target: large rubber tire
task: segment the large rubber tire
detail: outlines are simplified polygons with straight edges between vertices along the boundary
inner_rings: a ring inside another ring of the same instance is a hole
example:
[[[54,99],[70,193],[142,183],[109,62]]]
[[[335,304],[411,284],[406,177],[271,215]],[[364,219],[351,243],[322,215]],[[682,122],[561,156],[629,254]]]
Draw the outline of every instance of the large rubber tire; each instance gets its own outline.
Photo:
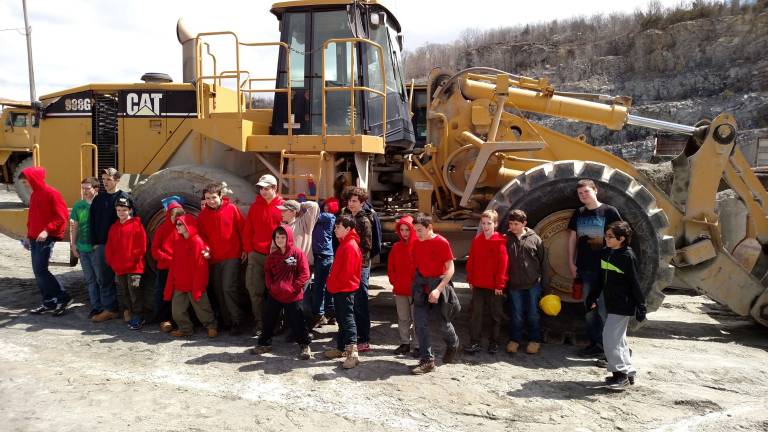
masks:
[[[136,214],[140,216],[146,228],[150,239],[157,225],[161,222],[163,210],[161,200],[169,196],[176,195],[184,198],[185,208],[195,214],[199,212],[203,189],[207,184],[224,181],[232,192],[229,196],[230,200],[237,205],[245,215],[250,205],[255,199],[256,195],[253,186],[244,179],[228,171],[196,165],[183,165],[167,168],[159,171],[141,182],[133,188],[132,193],[136,209]]]
[[[615,206],[619,211],[623,219],[630,223],[634,231],[631,246],[638,258],[640,284],[645,294],[649,313],[657,310],[663,301],[662,290],[670,284],[674,276],[674,268],[669,264],[675,252],[673,237],[664,235],[669,223],[666,214],[656,206],[654,195],[627,174],[603,164],[589,161],[560,161],[541,165],[527,171],[501,189],[487,207],[499,211],[502,227],[506,227],[506,216],[511,209],[522,209],[528,215],[528,226],[534,226],[545,217],[557,211],[578,208],[581,204],[575,192],[578,179],[590,178],[597,184],[599,201]]]
[[[19,181],[19,177],[22,171],[27,168],[34,166],[34,161],[32,155],[22,160],[15,168],[13,176],[14,187],[17,194],[19,198],[25,206],[28,206],[31,194],[31,189],[28,188],[21,185]]]

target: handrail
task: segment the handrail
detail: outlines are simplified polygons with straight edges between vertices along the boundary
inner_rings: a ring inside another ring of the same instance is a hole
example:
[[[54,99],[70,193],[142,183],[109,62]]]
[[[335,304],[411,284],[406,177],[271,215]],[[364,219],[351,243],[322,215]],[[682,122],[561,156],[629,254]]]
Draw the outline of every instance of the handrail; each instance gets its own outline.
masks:
[[[287,131],[290,138],[293,134],[292,91],[290,76],[291,64],[289,44],[282,42],[240,42],[238,37],[234,32],[228,31],[198,33],[195,38],[196,50],[196,61],[195,68],[198,114],[202,118],[206,112],[203,105],[202,91],[206,80],[212,80],[214,94],[223,79],[236,79],[235,91],[238,104],[237,113],[241,119],[244,112],[243,105],[246,105],[245,111],[251,110],[250,104],[246,104],[244,95],[262,92],[275,93],[287,93],[287,103],[289,126]],[[255,81],[275,81],[275,78],[251,78],[249,70],[240,69],[240,47],[267,47],[275,46],[284,51],[288,76],[285,87],[277,88],[277,82],[274,89],[253,89],[251,84]],[[234,38],[235,46],[235,70],[228,70],[217,73],[216,66],[216,58],[210,51],[210,45],[200,39],[209,36],[230,36]],[[213,59],[214,75],[203,75],[202,45],[206,46],[207,52]]]
[[[325,144],[327,135],[327,117],[326,94],[330,91],[344,91],[348,90],[350,93],[350,111],[352,118],[350,118],[350,136],[355,135],[355,91],[364,91],[373,93],[382,96],[382,102],[383,106],[382,113],[382,136],[386,141],[386,134],[387,118],[386,113],[387,109],[386,98],[386,72],[384,62],[384,52],[382,46],[368,39],[352,37],[354,38],[332,38],[325,41],[322,48],[322,61],[321,65],[322,71],[322,93],[321,98],[322,120],[322,139]],[[356,61],[355,54],[356,50],[352,49],[350,86],[330,87],[326,87],[325,70],[325,56],[328,45],[332,43],[345,43],[349,42],[355,45],[359,43],[367,43],[377,50],[379,55],[383,92],[371,88],[366,86],[355,86],[355,75]]]
[[[83,148],[91,148],[92,152],[93,161],[92,168],[91,172],[93,177],[98,177],[97,174],[98,168],[97,170],[98,160],[98,148],[95,144],[91,143],[83,143],[80,147],[80,180],[85,178],[83,167]]]

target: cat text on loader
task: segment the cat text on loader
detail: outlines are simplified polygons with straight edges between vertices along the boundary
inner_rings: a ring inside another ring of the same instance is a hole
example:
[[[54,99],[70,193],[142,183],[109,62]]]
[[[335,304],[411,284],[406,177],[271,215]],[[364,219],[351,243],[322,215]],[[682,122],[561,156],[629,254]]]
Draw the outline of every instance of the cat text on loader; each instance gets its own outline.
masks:
[[[671,284],[693,287],[736,312],[768,326],[768,292],[763,285],[768,267],[768,256],[763,249],[768,241],[768,195],[735,143],[736,122],[727,112],[693,127],[630,115],[631,100],[627,97],[557,92],[547,81],[518,76],[487,68],[472,68],[453,75],[434,70],[428,79],[427,143],[422,154],[411,156],[405,172],[406,183],[418,193],[420,209],[455,218],[462,212],[474,215],[488,207],[505,214],[512,208],[522,208],[547,245],[549,260],[549,288],[566,301],[575,302],[570,293],[571,279],[567,264],[567,224],[573,208],[580,206],[574,190],[578,179],[591,178],[598,184],[600,201],[614,205],[637,232],[632,244],[640,260],[640,278],[649,300],[649,310],[656,310],[662,301],[661,290]],[[675,175],[671,197],[653,185],[629,163],[584,142],[584,137],[575,138],[555,132],[524,117],[526,112],[592,123],[616,130],[628,124],[690,136],[685,151],[673,161]],[[746,224],[746,236],[729,250],[725,249],[721,225],[715,210],[716,192],[722,177],[748,208],[746,219],[735,223]]]

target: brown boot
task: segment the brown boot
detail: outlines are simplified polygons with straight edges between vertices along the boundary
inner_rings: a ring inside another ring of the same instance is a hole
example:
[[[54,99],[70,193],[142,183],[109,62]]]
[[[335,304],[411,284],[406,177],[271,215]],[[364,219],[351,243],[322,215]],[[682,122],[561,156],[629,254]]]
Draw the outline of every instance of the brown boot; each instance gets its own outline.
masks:
[[[324,351],[324,353],[325,357],[329,359],[337,359],[346,356],[346,351],[341,351],[336,348],[331,348]]]
[[[447,364],[454,363],[455,360],[458,354],[458,350],[459,346],[457,345],[453,347],[447,347],[442,360],[443,360],[443,364]]]
[[[342,365],[343,369],[351,369],[359,365],[360,362],[356,344],[351,344],[346,346],[345,353],[346,351],[346,357]]]
[[[509,353],[517,353],[519,347],[519,343],[514,341],[509,341],[506,347],[506,352]]]
[[[540,348],[540,343],[531,341],[532,342],[529,342],[526,348],[526,353],[529,354],[536,354],[539,352]]]
[[[119,318],[119,314],[115,312],[106,310],[96,315],[92,318],[92,321],[98,323],[113,319]]]
[[[207,330],[207,334],[208,338],[215,338],[218,336],[218,332],[217,328],[208,328]]]
[[[131,311],[127,309],[126,308],[123,312],[123,316],[124,322],[128,322],[131,321],[132,315]]]
[[[411,369],[411,373],[415,375],[421,375],[432,372],[436,369],[436,366],[434,360],[422,360],[417,366]]]

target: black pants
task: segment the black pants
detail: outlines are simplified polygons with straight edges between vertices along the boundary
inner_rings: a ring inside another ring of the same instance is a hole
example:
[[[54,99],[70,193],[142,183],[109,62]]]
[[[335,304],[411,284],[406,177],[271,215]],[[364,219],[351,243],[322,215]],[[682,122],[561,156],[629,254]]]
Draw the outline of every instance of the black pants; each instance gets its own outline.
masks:
[[[344,350],[346,345],[356,344],[358,340],[357,337],[357,330],[354,312],[355,296],[356,292],[344,292],[333,294],[337,322],[339,326],[339,330],[337,338],[337,347],[340,351]]]
[[[282,303],[274,299],[271,295],[267,295],[264,308],[262,333],[258,340],[258,345],[265,346],[271,345],[275,327],[279,318],[281,311],[285,310],[285,317],[287,325],[289,326],[296,341],[300,345],[308,345],[310,342],[310,337],[305,324],[301,301],[289,303]]]

